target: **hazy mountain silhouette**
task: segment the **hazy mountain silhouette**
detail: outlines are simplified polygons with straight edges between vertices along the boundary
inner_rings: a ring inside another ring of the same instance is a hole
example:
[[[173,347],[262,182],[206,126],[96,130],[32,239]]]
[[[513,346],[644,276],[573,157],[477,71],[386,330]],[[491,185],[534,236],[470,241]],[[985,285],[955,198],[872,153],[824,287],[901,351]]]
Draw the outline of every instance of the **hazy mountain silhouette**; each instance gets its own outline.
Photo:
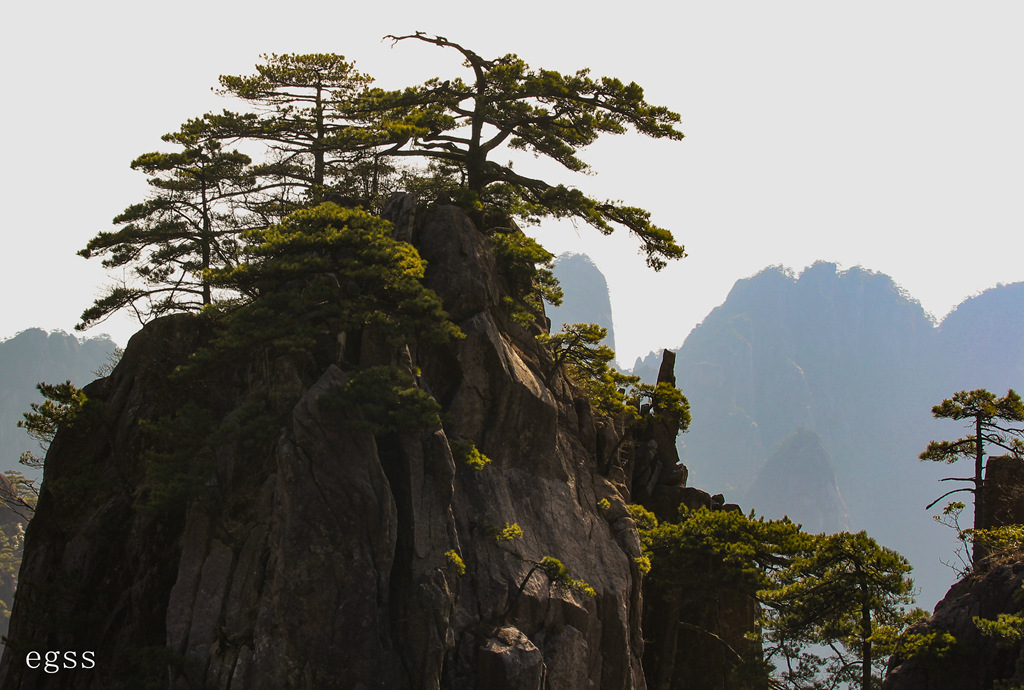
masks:
[[[676,372],[680,386],[692,404],[693,423],[679,443],[692,485],[720,491],[767,515],[778,511],[775,493],[803,496],[808,487],[827,478],[805,476],[807,465],[769,455],[800,428],[816,433],[833,462],[838,490],[845,500],[851,529],[866,529],[881,542],[906,554],[916,566],[922,604],[929,607],[944,593],[954,574],[937,563],[951,554],[951,534],[934,524],[924,507],[950,487],[936,483],[941,476],[958,476],[956,469],[918,462],[917,457],[931,439],[958,437],[963,431],[958,425],[932,419],[930,408],[959,389],[987,388],[998,393],[1024,388],[1024,283],[998,286],[964,302],[937,326],[920,305],[887,276],[858,267],[840,272],[834,263],[819,262],[798,274],[776,266],[737,282],[727,299],[695,328],[678,351]],[[637,362],[634,372],[649,380],[661,356],[653,354]],[[823,524],[842,524],[841,507],[836,514],[793,518]],[[816,503],[823,511],[836,504],[823,496]]]
[[[986,388],[995,392],[1005,392],[1007,387],[1024,388],[1024,282],[997,286],[966,300],[944,318],[937,330],[939,353],[938,367],[942,369],[942,380],[953,390]]]
[[[812,431],[801,429],[783,441],[762,467],[745,499],[745,503],[756,506],[760,514],[773,519],[788,518],[803,525],[806,531],[814,533],[833,533],[850,529],[848,511],[837,486],[834,465],[819,436]]]
[[[564,253],[555,259],[553,273],[560,282],[564,293],[563,304],[557,308],[546,304],[546,314],[551,320],[551,334],[559,331],[564,323],[596,323],[609,330],[604,343],[614,350],[615,346],[612,312],[608,287],[605,277],[588,256],[582,254]]]
[[[31,328],[0,342],[0,471],[15,469],[22,471],[26,469],[17,462],[24,450],[39,451],[37,444],[17,424],[32,403],[43,401],[35,386],[38,382],[57,383],[69,380],[80,387],[98,377],[93,372],[105,363],[116,345],[108,336],[80,339],[60,331],[47,332],[37,328]]]

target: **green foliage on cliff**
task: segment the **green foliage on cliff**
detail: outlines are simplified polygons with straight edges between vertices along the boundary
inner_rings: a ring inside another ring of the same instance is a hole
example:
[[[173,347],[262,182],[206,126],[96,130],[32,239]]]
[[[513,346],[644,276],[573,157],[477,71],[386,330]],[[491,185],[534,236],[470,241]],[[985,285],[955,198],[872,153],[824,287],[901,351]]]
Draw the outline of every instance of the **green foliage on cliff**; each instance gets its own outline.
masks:
[[[342,208],[330,202],[313,208],[300,210],[286,217],[282,223],[247,233],[244,257],[235,267],[209,271],[211,283],[242,294],[241,306],[224,305],[225,326],[213,345],[221,352],[246,350],[256,346],[270,346],[283,351],[302,352],[312,350],[318,338],[372,328],[384,338],[396,343],[405,339],[438,342],[462,336],[457,327],[448,319],[439,298],[421,283],[426,266],[412,245],[393,239],[390,223],[359,209]]]
[[[361,418],[348,420],[349,427],[377,434],[390,433],[398,431],[437,427],[440,423],[440,407],[428,393],[417,387],[412,377],[398,366],[384,365],[356,371],[348,381],[338,400],[343,406],[361,411]]]
[[[174,413],[154,420],[140,420],[140,427],[145,436],[148,448],[143,454],[146,476],[135,499],[135,506],[143,511],[154,512],[182,510],[190,498],[197,496],[213,471],[215,465],[214,446],[216,434],[221,425],[212,410],[194,400],[183,403]]]
[[[626,392],[626,402],[635,410],[643,410],[645,403],[650,405],[650,415],[645,418],[650,421],[657,420],[668,425],[672,432],[676,433],[685,432],[689,427],[691,420],[690,406],[687,399],[679,389],[667,382],[662,382],[655,384],[636,384]]]
[[[563,564],[560,560],[551,556],[544,556],[538,564],[539,569],[543,571],[552,584],[563,586],[590,597],[596,596],[596,592],[590,584],[581,579],[572,578],[570,569]]]
[[[448,550],[445,554],[446,559],[451,566],[459,576],[464,575],[466,571],[466,567],[464,562],[460,555],[454,550]]]
[[[652,562],[649,576],[664,595],[716,602],[727,596],[744,596],[763,608],[761,644],[756,655],[745,659],[734,649],[736,669],[763,675],[769,673],[788,687],[809,687],[825,678],[833,685],[848,683],[871,689],[892,653],[939,654],[953,642],[945,639],[903,636],[908,626],[926,614],[911,607],[913,588],[906,559],[889,549],[880,546],[863,532],[811,535],[787,519],[771,520],[744,515],[737,511],[688,510],[681,508],[678,522],[658,522],[653,515],[638,505],[629,507],[641,536],[642,554]],[[721,630],[714,629],[705,631],[720,640]]]
[[[462,439],[450,439],[449,442],[452,452],[456,461],[464,464],[475,470],[481,470],[491,463],[491,459],[485,455],[478,449],[473,441]]]
[[[960,517],[967,505],[961,501],[951,501],[944,508],[940,515],[932,516],[935,521],[955,531],[959,544],[954,553],[960,563],[943,562],[954,570],[959,578],[966,578],[1002,561],[1013,558],[1024,551],[1024,525],[1008,525],[980,529],[964,528],[960,523]],[[977,548],[986,556],[980,561],[975,561],[972,555]]]
[[[246,233],[247,246],[235,266],[207,271],[211,285],[230,289],[241,296],[231,302],[211,306],[203,313],[213,325],[213,338],[171,377],[182,403],[174,413],[146,423],[148,439],[146,490],[140,504],[168,508],[194,494],[211,474],[216,446],[228,443],[255,450],[271,440],[295,400],[268,400],[246,404],[225,420],[205,402],[199,392],[211,376],[221,376],[262,353],[271,357],[292,355],[300,362],[319,357],[327,362],[339,362],[348,369],[344,390],[327,402],[345,410],[349,427],[376,434],[438,426],[440,408],[407,371],[393,363],[358,367],[358,359],[345,360],[346,346],[357,353],[362,340],[368,336],[386,352],[414,342],[442,342],[463,335],[443,311],[440,299],[422,284],[425,265],[412,245],[393,239],[390,223],[360,210],[327,203],[288,215],[282,223]],[[289,395],[285,388],[276,395]]]
[[[1016,671],[1014,677],[1018,679],[1024,676],[1024,651],[1021,647],[1021,643],[1024,639],[1024,612],[1011,613],[1003,612],[997,615],[996,619],[987,619],[980,616],[973,617],[972,621],[982,634],[995,639],[999,647],[1006,649],[1017,649]],[[1008,690],[1019,690],[1022,685],[1003,680],[1001,685],[998,679],[993,687]],[[1024,603],[1024,585],[1014,593],[1014,599],[1018,607]]]
[[[491,526],[487,529],[488,536],[499,542],[511,541],[522,537],[523,531],[521,527],[516,523],[510,523],[506,522],[503,527]]]
[[[610,366],[615,354],[611,348],[601,344],[607,333],[606,329],[596,324],[566,324],[561,332],[553,335],[540,334],[536,339],[553,353],[554,361],[548,373],[548,379],[561,367],[569,377],[587,395],[598,414],[608,416],[627,415],[638,418],[639,405],[625,395],[626,389],[631,387],[635,390],[640,385],[639,378],[623,374]]]
[[[689,402],[679,389],[667,382],[648,384],[641,383],[639,377],[623,374],[610,365],[616,354],[609,346],[601,344],[608,331],[597,324],[565,324],[562,331],[553,335],[541,334],[536,339],[551,351],[554,359],[548,378],[561,367],[570,379],[586,394],[597,413],[606,416],[624,415],[642,424],[652,424],[655,420],[668,425],[673,433],[686,432],[691,420]]]
[[[768,586],[772,575],[787,567],[794,556],[808,547],[812,537],[802,532],[799,526],[786,519],[778,520],[755,519],[737,511],[712,511],[703,508],[695,511],[681,510],[678,522],[663,522],[646,531],[654,561],[651,575],[667,591],[691,593],[705,591],[710,593],[724,586],[753,593]]]
[[[562,292],[551,270],[554,256],[534,240],[519,231],[514,230],[510,232],[496,232],[489,237],[499,267],[511,282],[512,295],[506,297],[506,305],[513,319],[525,327],[529,327],[543,312],[543,302],[556,305],[561,304]]]

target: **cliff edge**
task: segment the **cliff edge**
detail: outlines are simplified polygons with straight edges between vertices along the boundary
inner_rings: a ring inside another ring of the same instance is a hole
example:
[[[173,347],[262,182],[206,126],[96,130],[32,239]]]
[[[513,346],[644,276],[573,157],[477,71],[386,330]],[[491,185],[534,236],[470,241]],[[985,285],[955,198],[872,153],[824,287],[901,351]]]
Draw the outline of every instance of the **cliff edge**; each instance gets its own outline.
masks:
[[[211,338],[206,320],[181,315],[153,321],[134,337],[112,375],[87,386],[88,409],[51,444],[37,516],[28,527],[24,563],[0,676],[2,688],[179,688],[643,688],[639,540],[626,508],[632,459],[615,424],[594,417],[588,401],[560,375],[550,376],[552,357],[534,338],[542,326],[525,327],[511,320],[503,303],[513,280],[499,269],[487,238],[454,206],[425,207],[406,195],[393,200],[384,214],[429,264],[424,283],[438,294],[465,338],[440,345],[410,343],[390,349],[369,330],[331,340],[313,354],[261,352],[223,368],[200,384],[205,413],[188,419],[171,373]],[[373,429],[343,392],[355,370],[380,363],[401,368],[441,407],[442,426]],[[180,461],[210,469],[200,478],[173,474],[173,461],[153,430],[158,420],[174,414],[180,435],[209,422],[210,412],[237,431],[189,449]],[[556,558],[594,593],[555,582],[535,566],[546,557]],[[468,440],[492,462],[476,470],[460,458]],[[58,671],[31,662],[31,653],[59,652]],[[170,467],[171,479],[162,482],[156,469]]]

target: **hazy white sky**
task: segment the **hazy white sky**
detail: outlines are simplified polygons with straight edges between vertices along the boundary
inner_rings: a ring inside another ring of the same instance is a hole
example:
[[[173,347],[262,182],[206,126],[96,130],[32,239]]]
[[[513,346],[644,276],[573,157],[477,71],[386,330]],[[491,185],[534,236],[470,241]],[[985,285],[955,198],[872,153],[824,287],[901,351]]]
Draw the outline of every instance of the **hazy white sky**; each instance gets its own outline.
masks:
[[[552,0],[358,3],[294,1],[59,2],[5,4],[0,17],[4,102],[0,112],[5,157],[0,173],[2,226],[0,339],[30,326],[70,330],[106,279],[97,259],[87,261],[74,254],[119,211],[145,197],[144,176],[128,168],[134,156],[166,147],[158,138],[191,117],[230,105],[210,92],[220,74],[249,74],[263,52],[337,52],[390,88],[463,72],[453,52],[409,42],[393,48],[381,36],[418,30],[444,35],[488,57],[515,51],[532,66],[571,71],[583,67],[644,85],[649,101],[681,112],[684,142],[651,141],[628,135],[603,141],[584,154],[598,175],[560,178],[598,196],[645,207],[686,246],[690,256],[657,274],[649,272],[628,233],[606,238],[584,226],[545,224],[535,233],[550,250],[588,252],[609,279],[621,363],[663,346],[677,347],[694,325],[723,300],[734,281],[775,263],[799,269],[819,258],[890,274],[938,318],[965,297],[1001,282],[1022,281],[1021,189],[1024,176],[1023,6],[1020,2],[736,1],[677,2],[669,15],[665,3],[640,0],[616,5]],[[95,327],[123,343],[138,326],[124,318]]]

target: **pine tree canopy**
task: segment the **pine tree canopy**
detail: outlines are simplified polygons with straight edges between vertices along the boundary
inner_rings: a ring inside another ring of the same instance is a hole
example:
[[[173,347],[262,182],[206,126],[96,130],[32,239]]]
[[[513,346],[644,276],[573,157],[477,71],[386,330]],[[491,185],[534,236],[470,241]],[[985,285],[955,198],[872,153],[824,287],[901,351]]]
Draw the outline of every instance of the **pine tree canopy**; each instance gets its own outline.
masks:
[[[224,150],[220,141],[211,136],[209,122],[205,119],[193,119],[183,125],[179,131],[165,135],[162,140],[182,147],[179,152],[148,152],[132,161],[132,168],[144,172],[153,191],[149,199],[130,206],[112,221],[122,227],[115,231],[98,233],[79,254],[84,257],[103,256],[104,268],[128,268],[126,277],[111,287],[84,313],[77,329],[81,330],[101,321],[120,308],[131,307],[142,322],[166,313],[197,310],[212,301],[211,289],[201,273],[213,266],[232,266],[239,248],[238,233],[244,229],[243,215],[238,212],[241,200],[250,193],[254,179],[248,167],[252,160],[241,152]]]
[[[246,109],[209,114],[190,120],[163,139],[178,150],[146,153],[131,164],[147,175],[152,194],[115,217],[116,230],[99,232],[80,253],[84,257],[102,256],[104,266],[122,274],[83,314],[80,329],[95,324],[120,309],[130,309],[142,323],[169,312],[197,311],[217,302],[234,300],[231,292],[251,286],[221,282],[219,290],[210,283],[211,271],[235,268],[244,244],[243,232],[278,225],[291,213],[329,201],[374,210],[398,188],[454,200],[469,211],[482,231],[496,235],[522,234],[508,222],[512,217],[531,223],[546,217],[580,219],[607,235],[621,225],[637,236],[649,266],[657,270],[686,254],[669,231],[652,224],[647,210],[592,198],[576,188],[526,176],[494,158],[508,148],[551,159],[573,173],[590,171],[578,153],[602,135],[634,131],[653,138],[681,139],[678,113],[646,103],[641,86],[609,77],[593,78],[585,68],[572,74],[531,68],[514,53],[490,60],[443,37],[420,34],[391,37],[395,43],[412,39],[456,51],[473,75],[467,80],[433,78],[420,85],[392,91],[372,87],[372,78],[356,70],[354,64],[338,54],[267,54],[253,75],[221,76],[219,93],[245,103]],[[557,288],[544,266],[547,254],[537,244],[527,294],[514,297],[539,309],[539,297],[557,301]],[[529,259],[526,245],[511,252]]]
[[[265,142],[275,155],[261,170],[264,175],[277,178],[280,185],[294,184],[307,190],[314,201],[320,200],[324,187],[334,178],[344,175],[344,168],[358,160],[373,145],[373,132],[370,127],[354,119],[355,101],[372,82],[372,78],[359,72],[342,56],[333,54],[281,55],[262,55],[265,63],[256,65],[257,74],[248,76],[220,76],[221,94],[238,98],[251,105],[256,112],[236,113],[229,111],[209,116],[219,137],[229,139],[247,139]]]
[[[576,154],[603,134],[621,134],[631,129],[653,138],[681,139],[684,135],[675,128],[680,116],[664,107],[647,104],[641,86],[607,77],[593,79],[586,68],[570,75],[530,67],[514,53],[489,60],[447,38],[418,34],[386,37],[396,42],[413,39],[458,51],[473,74],[471,81],[431,79],[424,84],[399,91],[370,90],[365,98],[366,117],[375,117],[393,143],[382,151],[384,155],[428,158],[458,172],[461,184],[478,203],[495,205],[503,212],[529,220],[547,217],[580,219],[609,235],[617,225],[627,227],[640,241],[649,266],[657,270],[665,266],[667,260],[681,258],[686,253],[669,232],[652,224],[648,211],[610,201],[597,201],[577,189],[518,174],[510,163],[500,164],[491,158],[503,145],[555,160],[570,171],[585,172],[590,167]]]

